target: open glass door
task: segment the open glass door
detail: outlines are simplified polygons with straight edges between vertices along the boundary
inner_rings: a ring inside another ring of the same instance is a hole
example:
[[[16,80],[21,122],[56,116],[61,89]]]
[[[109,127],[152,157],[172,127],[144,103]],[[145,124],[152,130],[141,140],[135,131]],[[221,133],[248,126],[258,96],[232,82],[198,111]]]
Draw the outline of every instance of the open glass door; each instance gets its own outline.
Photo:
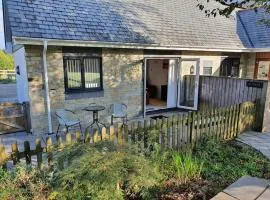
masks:
[[[180,62],[179,76],[178,97],[178,107],[180,108],[192,110],[197,110],[198,108],[198,101],[199,85],[200,65],[200,59],[181,59]]]

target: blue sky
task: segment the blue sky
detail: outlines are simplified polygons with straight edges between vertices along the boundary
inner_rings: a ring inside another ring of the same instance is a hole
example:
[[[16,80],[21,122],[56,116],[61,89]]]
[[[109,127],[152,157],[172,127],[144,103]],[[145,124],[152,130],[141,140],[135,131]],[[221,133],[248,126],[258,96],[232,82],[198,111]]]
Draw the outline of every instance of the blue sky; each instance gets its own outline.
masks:
[[[0,0],[0,12],[1,10],[0,15],[0,49],[4,49],[5,47],[4,36],[4,32],[3,19],[2,4],[2,0]]]

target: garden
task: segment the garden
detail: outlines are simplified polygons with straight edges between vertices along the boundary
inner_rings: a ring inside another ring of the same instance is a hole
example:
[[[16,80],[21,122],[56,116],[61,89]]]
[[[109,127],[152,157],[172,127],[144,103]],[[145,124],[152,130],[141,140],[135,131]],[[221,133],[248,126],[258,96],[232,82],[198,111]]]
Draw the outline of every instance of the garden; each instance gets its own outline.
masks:
[[[101,141],[95,144],[90,144],[76,143],[57,153],[54,159],[53,168],[48,168],[44,167],[40,170],[30,166],[17,165],[15,168],[7,171],[3,169],[0,170],[0,199],[48,199],[52,200],[57,199],[148,199],[163,199],[198,200],[209,199],[242,176],[247,175],[255,176],[265,178],[270,178],[270,163],[264,156],[249,147],[235,141],[220,141],[210,138],[203,138],[200,143],[191,151],[189,147],[180,151],[176,151],[169,149],[165,149],[157,143],[152,143],[146,148],[142,149],[140,143],[117,145],[111,141]]]

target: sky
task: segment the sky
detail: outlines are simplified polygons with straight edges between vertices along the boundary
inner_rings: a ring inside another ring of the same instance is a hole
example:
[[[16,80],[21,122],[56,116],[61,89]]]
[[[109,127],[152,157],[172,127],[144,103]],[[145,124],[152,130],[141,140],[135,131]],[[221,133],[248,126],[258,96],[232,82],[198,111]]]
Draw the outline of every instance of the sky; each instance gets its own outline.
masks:
[[[1,10],[0,15],[0,49],[5,49],[4,33],[3,18],[2,4],[2,0],[0,0],[0,12]]]

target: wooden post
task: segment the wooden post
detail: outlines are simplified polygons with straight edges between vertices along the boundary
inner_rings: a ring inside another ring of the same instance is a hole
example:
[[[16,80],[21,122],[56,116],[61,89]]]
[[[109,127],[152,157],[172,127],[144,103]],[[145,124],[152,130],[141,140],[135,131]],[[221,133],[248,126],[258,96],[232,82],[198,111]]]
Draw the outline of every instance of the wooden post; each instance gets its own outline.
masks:
[[[53,158],[53,152],[52,154],[53,146],[51,137],[47,137],[46,140],[46,144],[47,154],[48,164],[51,169],[53,162],[52,164]]]
[[[0,144],[0,166],[2,166],[5,170],[7,167],[6,162],[8,158],[8,154],[5,152],[5,148],[4,145]]]
[[[24,151],[26,162],[26,164],[31,164],[31,156],[30,147],[30,143],[27,141],[25,141],[24,144]]]
[[[11,156],[13,161],[13,165],[15,165],[19,162],[20,162],[19,154],[17,142],[16,142],[14,143],[13,143],[11,147],[12,151],[12,152]]]
[[[37,161],[37,165],[39,169],[42,167],[42,156],[43,150],[41,145],[41,141],[40,139],[36,139],[35,143],[36,149]],[[58,145],[61,146],[61,144]]]

